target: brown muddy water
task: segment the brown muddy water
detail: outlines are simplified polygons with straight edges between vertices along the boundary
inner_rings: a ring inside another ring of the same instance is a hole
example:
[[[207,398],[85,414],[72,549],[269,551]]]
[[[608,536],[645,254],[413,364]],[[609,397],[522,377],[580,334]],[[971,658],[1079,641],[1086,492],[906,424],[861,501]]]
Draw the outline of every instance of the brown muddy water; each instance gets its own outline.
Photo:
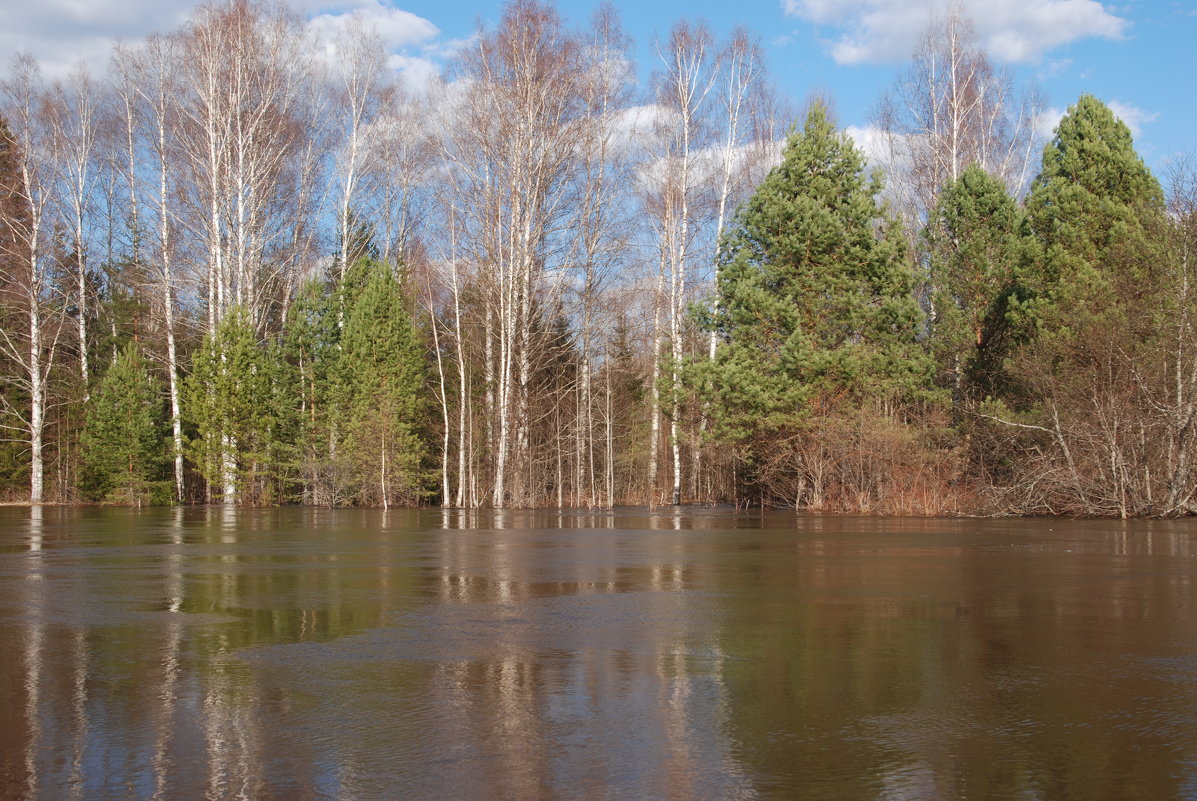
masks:
[[[4,508],[0,510],[0,799],[427,799],[434,801],[505,799],[1107,799],[1197,799],[1197,528],[1192,522],[902,520],[779,513],[744,515],[701,509],[601,513],[168,509],[142,511]]]

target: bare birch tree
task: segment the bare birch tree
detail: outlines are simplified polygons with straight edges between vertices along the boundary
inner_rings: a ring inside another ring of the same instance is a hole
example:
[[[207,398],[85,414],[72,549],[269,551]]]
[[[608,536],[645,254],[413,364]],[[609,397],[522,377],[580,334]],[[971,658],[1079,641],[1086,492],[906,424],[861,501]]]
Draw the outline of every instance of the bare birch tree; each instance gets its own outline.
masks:
[[[367,168],[363,177],[363,191],[370,199],[373,227],[381,258],[392,265],[399,264],[404,258],[426,213],[429,204],[427,187],[437,148],[434,132],[429,129],[427,106],[431,99],[406,93],[401,87],[392,87],[386,102],[373,122],[368,137],[369,149],[366,155]]]
[[[372,125],[393,98],[393,88],[386,80],[386,51],[379,35],[365,26],[359,14],[353,14],[333,43],[334,61],[332,67],[337,99],[333,113],[342,126],[336,173],[339,190],[337,201],[338,264],[342,277],[350,265],[353,234],[351,228],[355,215],[359,220],[366,215],[354,213],[354,205],[360,195],[364,169],[368,165],[367,154],[370,150]]]
[[[1164,421],[1166,449],[1163,485],[1166,489],[1163,502],[1154,512],[1170,515],[1193,514],[1196,509],[1197,481],[1193,476],[1192,452],[1197,439],[1197,159],[1190,155],[1171,162],[1165,169],[1166,192],[1171,225],[1170,260],[1173,270],[1169,285],[1171,297],[1165,317],[1173,329],[1165,340],[1167,344],[1163,389],[1154,399],[1148,399],[1148,408],[1153,408]]]
[[[620,159],[616,141],[618,115],[628,107],[631,95],[632,73],[628,53],[629,41],[612,6],[602,6],[596,13],[587,40],[588,70],[583,74],[585,109],[580,136],[579,197],[571,227],[575,234],[571,260],[577,263],[580,274],[579,301],[579,377],[575,400],[573,502],[577,505],[598,506],[599,483],[595,473],[595,403],[592,380],[596,351],[596,315],[600,292],[627,246],[628,235],[619,235],[631,227],[620,201],[632,164]]]
[[[53,149],[57,155],[54,168],[56,186],[52,194],[63,208],[59,215],[69,231],[75,282],[74,309],[79,349],[79,364],[81,384],[86,402],[90,380],[88,322],[92,311],[87,277],[90,245],[87,228],[91,217],[91,196],[94,180],[92,165],[96,135],[96,108],[98,89],[84,67],[79,65],[65,81],[55,85],[48,106],[51,133],[55,141]]]
[[[308,211],[297,204],[308,197],[305,180],[312,167],[310,144],[317,137],[308,105],[311,67],[308,44],[297,16],[281,7],[236,0],[225,5],[201,7],[181,38],[179,125],[178,143],[190,177],[185,195],[194,201],[184,216],[203,262],[192,265],[198,282],[206,290],[208,334],[233,308],[245,308],[250,324],[262,332],[273,309],[284,306],[295,285],[303,247],[311,241],[300,235]],[[235,459],[237,432],[227,431],[220,435],[224,466],[223,496],[227,504],[236,503]]]
[[[657,164],[660,196],[656,223],[662,273],[657,292],[665,290],[664,273],[668,272],[668,337],[670,345],[669,390],[669,447],[672,467],[671,504],[682,502],[682,463],[679,425],[681,413],[679,388],[683,349],[683,330],[687,307],[687,271],[697,254],[695,243],[704,210],[698,193],[704,178],[696,158],[709,137],[709,99],[718,79],[718,61],[713,36],[705,24],[682,21],[674,25],[667,42],[658,44],[657,52],[663,67],[657,78],[657,101],[662,113],[663,149]],[[655,376],[653,390],[654,430],[661,405],[659,382]],[[654,325],[654,349],[659,360],[664,330],[659,323]],[[649,492],[655,492],[656,457],[650,461]]]
[[[567,174],[575,158],[581,92],[579,62],[581,46],[550,7],[523,0],[507,6],[497,31],[479,33],[477,44],[458,61],[456,77],[460,87],[453,120],[445,125],[444,149],[454,171],[463,242],[472,252],[471,259],[484,272],[483,289],[486,298],[488,395],[493,398],[493,427],[490,438],[494,454],[492,501],[496,507],[531,504],[538,495],[531,484],[531,450],[528,412],[534,354],[543,339],[536,326],[550,245],[563,220]]]
[[[30,503],[39,504],[44,500],[45,468],[44,451],[49,378],[53,368],[62,324],[60,314],[63,303],[51,281],[50,237],[55,139],[46,120],[45,92],[37,63],[29,56],[17,56],[11,66],[9,79],[0,84],[5,118],[9,125],[4,149],[13,166],[12,187],[4,187],[15,202],[0,221],[3,247],[4,289],[13,307],[15,325],[0,327],[0,341],[5,355],[20,371],[4,379],[27,398],[28,410],[19,408],[9,394],[3,394],[5,436],[28,444],[30,457]]]
[[[293,240],[288,234],[301,220],[290,220],[298,177],[292,163],[302,153],[309,131],[304,117],[310,67],[306,41],[296,17],[282,8],[235,0],[227,5],[202,7],[184,34],[180,78],[184,92],[180,106],[183,149],[189,162],[194,193],[202,205],[194,209],[194,231],[204,242],[209,331],[232,306],[244,306],[254,326],[261,326],[269,304],[290,283],[285,272],[295,266],[293,257],[281,254]]]
[[[944,184],[959,177],[965,168],[975,163],[1003,181],[1013,196],[1021,196],[1038,153],[1035,123],[1043,104],[1034,87],[1019,91],[1007,71],[996,69],[977,39],[973,24],[957,1],[941,15],[934,17],[922,37],[910,65],[879,104],[874,121],[883,134],[884,165],[890,174],[889,191],[895,196],[910,231],[919,229]]]
[[[139,224],[136,209],[143,204],[154,219],[147,227],[146,245],[147,273],[162,317],[171,419],[171,451],[176,500],[184,499],[184,460],[176,313],[177,294],[176,255],[179,210],[175,198],[178,188],[180,165],[176,145],[177,99],[181,88],[174,76],[180,53],[177,38],[156,36],[150,38],[136,51],[118,49],[114,58],[117,93],[122,102],[130,162],[127,175],[134,224]]]

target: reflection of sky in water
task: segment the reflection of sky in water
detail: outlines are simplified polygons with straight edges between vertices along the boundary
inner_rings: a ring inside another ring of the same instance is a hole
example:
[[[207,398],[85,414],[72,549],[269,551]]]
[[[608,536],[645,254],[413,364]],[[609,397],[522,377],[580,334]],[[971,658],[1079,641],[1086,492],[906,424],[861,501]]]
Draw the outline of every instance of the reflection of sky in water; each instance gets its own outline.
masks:
[[[384,793],[395,764],[428,766],[404,779],[420,798],[478,797],[479,788],[505,788],[504,797],[583,797],[737,797],[748,789],[728,751],[717,655],[687,645],[711,639],[710,615],[695,615],[679,593],[587,591],[582,595],[532,597],[501,580],[485,590],[496,600],[451,601],[395,616],[390,626],[329,642],[269,646],[242,653],[268,684],[303,687],[311,703],[297,717],[301,729],[314,730],[354,720],[359,786],[345,787],[352,796]],[[557,586],[566,593],[578,587]]]
[[[781,515],[732,516],[712,510],[609,513],[171,509],[145,511],[0,508],[0,703],[0,798],[66,799],[144,798],[605,799],[1050,797],[1194,798],[1197,751],[1197,618],[1192,589],[1194,534],[1182,523],[909,520]]]

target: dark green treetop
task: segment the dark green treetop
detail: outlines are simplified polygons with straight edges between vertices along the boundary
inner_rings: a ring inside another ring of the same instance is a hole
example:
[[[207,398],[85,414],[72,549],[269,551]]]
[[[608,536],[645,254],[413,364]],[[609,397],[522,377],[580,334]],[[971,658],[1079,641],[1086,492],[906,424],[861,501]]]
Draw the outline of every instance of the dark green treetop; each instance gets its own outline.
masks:
[[[359,501],[387,505],[396,501],[412,501],[422,496],[425,477],[422,468],[427,452],[421,435],[427,423],[424,395],[428,380],[423,343],[409,313],[402,288],[387,264],[367,260],[354,266],[348,274],[360,273],[365,281],[357,295],[348,299],[343,333],[340,340],[338,406],[346,437],[346,449],[353,455],[362,481]]]
[[[1022,213],[1002,182],[976,164],[964,170],[958,179],[945,186],[930,214],[923,236],[929,258],[933,306],[930,342],[940,368],[941,383],[960,392],[965,374],[981,348],[993,345],[994,308],[1013,279],[1026,247]]]
[[[1050,306],[1104,305],[1104,300],[1119,295],[1119,284],[1130,285],[1150,280],[1153,266],[1160,261],[1152,255],[1159,245],[1152,242],[1163,219],[1164,201],[1161,187],[1134,149],[1130,131],[1106,105],[1091,95],[1082,95],[1063,117],[1051,142],[1045,147],[1041,171],[1034,180],[1025,204],[1027,219],[1038,246],[1020,280],[1026,290],[1035,297],[1040,313]]]
[[[165,433],[165,414],[161,384],[150,372],[135,343],[129,342],[100,381],[88,407],[86,420],[80,437],[82,488],[89,499],[139,506],[151,502],[155,483],[164,483],[167,462]]]
[[[239,306],[229,312],[195,354],[191,372],[184,384],[184,419],[194,433],[190,440],[190,458],[213,488],[224,486],[228,479],[234,480],[238,494],[262,485],[263,473],[278,464],[277,453],[280,445],[293,435],[292,426],[283,419],[295,405],[287,393],[293,389],[281,366],[282,359],[279,347],[260,343],[245,310]]]
[[[885,214],[878,199],[882,187],[878,176],[866,174],[864,159],[847,135],[837,132],[822,105],[813,106],[801,131],[791,133],[781,159],[738,215],[721,245],[715,306],[701,315],[703,326],[717,333],[718,346],[709,381],[716,425],[724,435],[737,438],[799,423],[812,405],[907,397],[923,392],[929,384],[930,362],[917,341],[922,314],[913,293],[914,278],[897,223]]]

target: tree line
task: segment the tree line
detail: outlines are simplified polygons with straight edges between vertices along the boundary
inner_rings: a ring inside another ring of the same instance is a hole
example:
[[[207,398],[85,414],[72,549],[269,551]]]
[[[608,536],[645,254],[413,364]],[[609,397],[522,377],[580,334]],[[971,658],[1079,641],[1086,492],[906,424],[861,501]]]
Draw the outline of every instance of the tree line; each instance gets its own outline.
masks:
[[[743,30],[719,41],[704,24],[682,20],[654,44],[656,70],[646,89],[637,89],[629,39],[609,6],[573,27],[549,5],[515,0],[427,85],[408,87],[389,67],[384,43],[356,17],[329,41],[317,42],[300,17],[282,5],[232,0],[198,8],[180,30],[116,48],[106,73],[45,81],[32,58],[17,57],[0,87],[0,492],[36,502],[553,506],[719,502],[897,513],[1189,514],[1196,486],[1189,467],[1197,384],[1189,288],[1197,191],[1192,166],[1177,162],[1164,188],[1135,152],[1128,129],[1096,98],[1080,97],[1045,145],[1035,134],[1043,100],[991,64],[959,8],[937,17],[875,114],[878,148],[868,156],[836,125],[829,100],[813,99],[800,120],[771,87],[758,44]]]

